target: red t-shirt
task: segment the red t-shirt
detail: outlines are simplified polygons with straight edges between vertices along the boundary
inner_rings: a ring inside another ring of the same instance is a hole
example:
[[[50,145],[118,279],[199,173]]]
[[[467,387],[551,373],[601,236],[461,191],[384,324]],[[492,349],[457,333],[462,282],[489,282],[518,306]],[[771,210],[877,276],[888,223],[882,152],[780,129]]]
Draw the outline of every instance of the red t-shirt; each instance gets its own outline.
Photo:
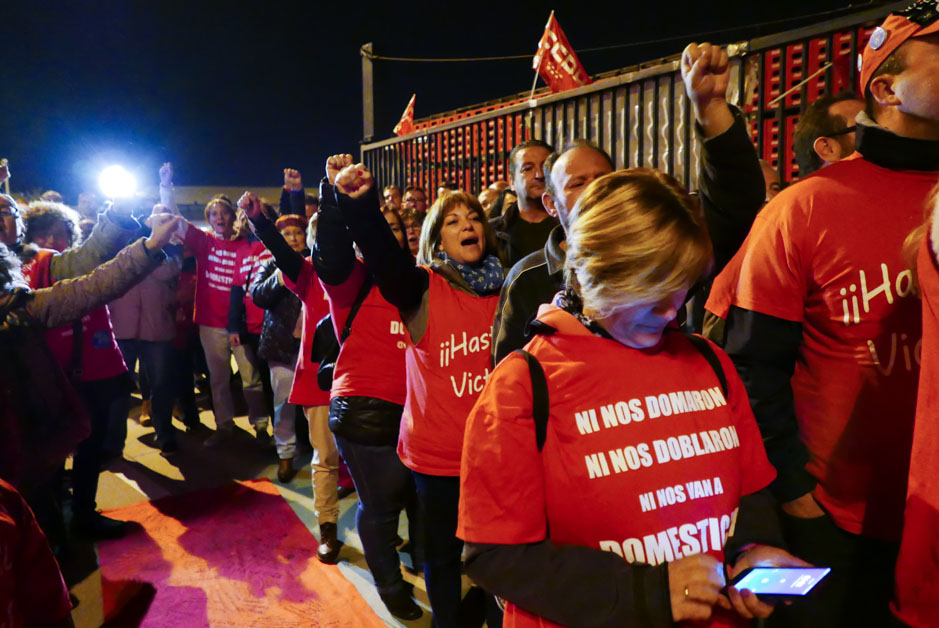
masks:
[[[191,226],[187,231],[184,242],[185,247],[193,253],[197,261],[197,276],[194,321],[197,325],[227,329],[231,287],[242,266],[244,258],[250,256],[257,247],[246,239],[226,240]]]
[[[321,390],[317,382],[317,375],[319,364],[311,360],[312,345],[317,325],[322,318],[329,314],[329,305],[321,284],[317,279],[311,259],[305,258],[296,285],[284,275],[284,284],[301,299],[303,319],[301,337],[301,348],[298,356],[292,388],[288,399],[289,403],[306,407],[329,405],[330,392]]]
[[[922,298],[923,324],[922,354],[923,360],[919,385],[902,543],[896,569],[895,610],[900,618],[910,626],[927,628],[939,625],[939,482],[939,423],[936,419],[939,406],[939,300],[939,270],[926,240],[920,250],[917,262],[917,269]]]
[[[82,318],[81,382],[96,381],[118,376],[128,371],[114,334],[107,306],[101,306]],[[49,329],[44,336],[58,363],[68,375],[72,366],[73,342],[74,329],[71,323],[55,328]],[[56,251],[41,249],[33,259],[21,269],[33,290],[52,286],[55,283],[51,275],[50,262]]]
[[[715,347],[727,379],[729,393],[724,397],[717,375],[699,351],[679,331],[668,330],[657,348],[639,351],[593,334],[571,315],[550,305],[543,305],[538,318],[558,330],[550,336],[537,336],[525,348],[540,361],[548,384],[550,412],[544,450],[536,450],[530,372],[523,357],[511,353],[497,367],[468,419],[462,459],[458,536],[468,542],[496,544],[540,543],[549,533],[553,544],[591,547],[615,553],[629,562],[656,564],[703,552],[723,561],[723,548],[732,530],[740,497],[762,490],[774,477],[744,388],[730,360]],[[506,627],[556,625],[508,604],[503,622]],[[733,618],[724,616],[708,625],[724,625]]]
[[[262,330],[265,310],[255,305],[251,297],[249,288],[251,283],[260,270],[261,265],[272,259],[272,254],[264,247],[263,242],[251,242],[248,253],[244,256],[233,281],[234,285],[241,286],[244,291],[244,303],[247,329],[249,333],[259,335]]]
[[[439,476],[458,476],[466,420],[490,373],[491,359],[491,330],[499,295],[478,297],[454,288],[439,274],[427,268],[429,276],[428,315],[427,329],[417,345],[409,340],[406,355],[407,396],[399,433],[398,453],[406,467],[421,473]]]
[[[0,478],[0,568],[0,625],[13,627],[50,625],[66,618],[71,610],[69,592],[45,536],[39,527],[32,512],[20,494],[8,483]]]
[[[855,155],[826,168],[780,194],[763,210],[765,226],[751,235],[732,304],[749,310],[802,324],[803,334],[800,354],[791,380],[800,435],[811,456],[806,468],[819,481],[813,495],[844,530],[874,538],[899,540],[901,530],[919,365],[920,305],[912,293],[912,277],[901,257],[901,246],[908,233],[922,221],[924,201],[936,180],[936,173],[887,170]]]
[[[377,285],[373,284],[353,320],[349,338],[342,344],[335,368],[330,398],[357,396],[376,398],[403,406],[406,396],[405,367],[405,352],[408,342],[407,333],[397,308],[383,298]],[[349,314],[368,273],[363,262],[357,260],[349,279],[337,286],[321,284],[328,297],[330,310],[337,338],[341,336]]]

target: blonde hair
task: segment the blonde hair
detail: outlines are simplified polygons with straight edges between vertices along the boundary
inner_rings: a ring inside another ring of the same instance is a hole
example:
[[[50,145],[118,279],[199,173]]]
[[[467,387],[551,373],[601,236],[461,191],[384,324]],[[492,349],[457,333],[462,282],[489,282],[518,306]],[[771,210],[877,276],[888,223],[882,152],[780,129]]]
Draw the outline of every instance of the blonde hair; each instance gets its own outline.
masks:
[[[919,283],[917,262],[919,250],[924,239],[932,238],[931,246],[936,247],[939,242],[935,241],[937,234],[932,229],[932,219],[934,211],[939,202],[939,183],[932,190],[925,205],[923,222],[911,231],[907,236],[902,246],[902,257],[911,271],[913,291],[917,296],[921,296]]]
[[[418,264],[429,266],[436,258],[436,254],[441,241],[441,232],[444,219],[449,212],[459,205],[465,205],[473,212],[477,213],[481,220],[486,247],[483,255],[498,254],[495,234],[486,217],[485,212],[479,202],[473,195],[460,191],[454,191],[441,195],[431,206],[424,221],[421,233],[417,260]]]
[[[709,270],[712,262],[712,245],[696,202],[675,179],[659,171],[643,168],[634,168],[608,174],[592,182],[576,204],[570,216],[565,273],[569,285],[580,295],[585,307],[601,316],[608,316],[613,308],[626,304],[658,301],[679,291],[688,289]]]
[[[218,194],[209,201],[206,205],[204,211],[205,221],[210,222],[209,214],[213,206],[217,205],[229,211],[235,219],[237,216],[237,212],[235,207],[231,200],[225,194]]]

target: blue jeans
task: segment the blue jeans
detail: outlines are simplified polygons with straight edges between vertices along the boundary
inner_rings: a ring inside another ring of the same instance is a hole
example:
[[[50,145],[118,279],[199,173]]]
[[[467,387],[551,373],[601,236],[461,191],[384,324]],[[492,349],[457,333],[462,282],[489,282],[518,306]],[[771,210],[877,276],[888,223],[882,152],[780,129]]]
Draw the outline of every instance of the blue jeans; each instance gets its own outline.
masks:
[[[334,434],[336,443],[353,479],[358,497],[356,516],[356,526],[361,540],[366,561],[375,581],[378,592],[383,596],[395,596],[406,586],[401,574],[400,560],[396,546],[396,541],[400,512],[404,509],[408,512],[409,524],[409,534],[414,562],[419,564],[423,559],[421,551],[423,547],[414,482],[410,470],[405,467],[398,456],[395,446],[375,446],[356,443]]]
[[[139,358],[142,370],[146,375],[150,389],[151,416],[156,434],[157,445],[161,448],[176,443],[175,430],[172,425],[172,413],[176,390],[176,383],[174,371],[174,362],[176,354],[170,341],[157,342],[134,339],[119,339],[118,343],[129,371],[132,373]],[[125,412],[123,419],[124,433],[126,437],[126,424],[127,416]]]
[[[463,543],[456,535],[460,486],[458,477],[432,476],[413,471],[418,496],[420,517],[424,530],[425,578],[427,592],[433,613],[434,623],[437,628],[459,627],[461,599],[461,563]]]

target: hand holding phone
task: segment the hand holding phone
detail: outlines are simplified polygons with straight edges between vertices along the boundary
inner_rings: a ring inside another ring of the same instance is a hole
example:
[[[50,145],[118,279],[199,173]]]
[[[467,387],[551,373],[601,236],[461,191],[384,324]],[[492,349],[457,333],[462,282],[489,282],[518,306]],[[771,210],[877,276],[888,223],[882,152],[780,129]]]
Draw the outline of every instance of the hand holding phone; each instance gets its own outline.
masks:
[[[784,596],[776,594],[765,594],[753,589],[754,586],[762,590],[764,584],[761,577],[758,582],[747,579],[747,573],[759,568],[764,569],[795,568],[803,571],[814,568],[811,564],[779,548],[758,544],[752,546],[741,554],[736,563],[728,570],[731,583],[727,588],[727,595],[733,607],[741,615],[746,618],[765,617],[772,613],[774,607]]]
[[[730,584],[739,591],[745,589],[765,598],[788,599],[798,598],[807,594],[830,572],[830,568],[812,567],[754,567],[743,572]]]

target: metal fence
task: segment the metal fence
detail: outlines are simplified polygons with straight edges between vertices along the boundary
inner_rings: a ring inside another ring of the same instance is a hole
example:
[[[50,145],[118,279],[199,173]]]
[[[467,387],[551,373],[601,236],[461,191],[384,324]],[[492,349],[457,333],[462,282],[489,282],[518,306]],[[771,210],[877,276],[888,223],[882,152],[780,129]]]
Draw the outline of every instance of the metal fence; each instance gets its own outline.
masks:
[[[418,131],[410,135],[361,145],[362,159],[382,184],[415,185],[426,188],[433,198],[439,185],[450,182],[471,193],[499,180],[508,180],[508,154],[517,143],[527,139],[541,139],[557,146],[570,139],[585,138],[597,143],[613,157],[616,168],[642,166],[658,168],[673,175],[691,189],[696,185],[699,145],[692,126],[694,122],[675,56],[652,66],[604,78],[585,87],[477,113],[456,113],[418,124]],[[727,99],[745,112],[759,155],[776,167],[782,181],[791,181],[799,176],[791,145],[792,131],[805,106],[821,95],[849,89],[857,84],[857,56],[875,27],[890,11],[904,7],[905,2],[871,9],[809,27],[728,45],[732,78]]]

